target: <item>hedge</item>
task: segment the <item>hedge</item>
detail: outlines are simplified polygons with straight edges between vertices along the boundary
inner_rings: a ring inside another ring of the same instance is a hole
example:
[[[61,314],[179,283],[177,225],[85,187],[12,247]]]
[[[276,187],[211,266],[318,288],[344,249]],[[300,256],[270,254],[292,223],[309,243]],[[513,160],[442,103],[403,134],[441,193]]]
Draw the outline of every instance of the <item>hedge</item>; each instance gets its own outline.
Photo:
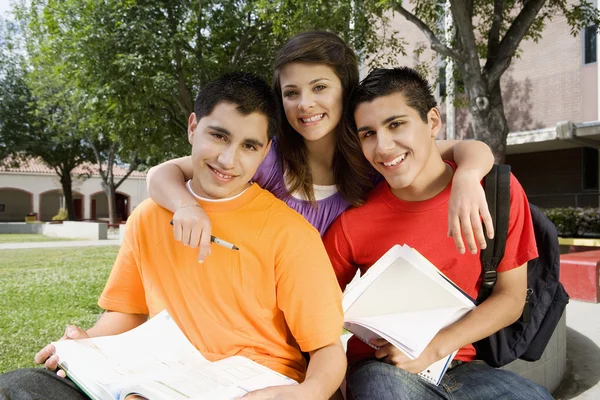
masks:
[[[565,237],[600,237],[600,210],[597,208],[578,208],[570,207],[568,208],[563,208],[541,209],[544,213],[555,225],[560,236]]]

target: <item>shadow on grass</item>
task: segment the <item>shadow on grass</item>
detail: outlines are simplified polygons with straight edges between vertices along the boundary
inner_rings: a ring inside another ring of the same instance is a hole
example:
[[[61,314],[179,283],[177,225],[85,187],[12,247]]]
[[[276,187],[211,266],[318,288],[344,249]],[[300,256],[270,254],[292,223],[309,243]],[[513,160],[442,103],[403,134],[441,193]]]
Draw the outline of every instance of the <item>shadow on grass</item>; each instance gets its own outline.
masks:
[[[572,399],[588,390],[596,385],[600,382],[600,348],[591,340],[586,336],[571,328],[567,328],[567,369],[561,385],[553,394],[556,399],[565,400]]]

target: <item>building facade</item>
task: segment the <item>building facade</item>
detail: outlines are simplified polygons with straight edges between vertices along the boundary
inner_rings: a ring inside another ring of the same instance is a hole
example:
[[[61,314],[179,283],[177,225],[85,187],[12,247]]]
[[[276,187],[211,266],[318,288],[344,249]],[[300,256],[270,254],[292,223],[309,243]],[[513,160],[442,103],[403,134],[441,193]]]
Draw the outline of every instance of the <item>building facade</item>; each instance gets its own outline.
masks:
[[[538,42],[526,41],[521,43],[518,57],[513,59],[510,67],[502,76],[503,101],[510,132],[507,142],[506,162],[523,185],[531,202],[542,207],[599,206],[599,171],[600,125],[598,111],[600,97],[597,62],[597,38],[595,27],[584,28],[577,37],[572,35],[565,16],[556,16],[546,26]],[[430,63],[431,79],[442,66],[436,63],[436,55],[429,47],[428,39],[411,23],[395,13],[392,25],[407,43],[406,56],[398,56],[398,65],[418,66],[424,62]],[[456,109],[455,137],[461,139],[474,137],[468,128],[469,118],[467,110]],[[414,56],[414,50],[421,47],[428,48],[419,56]],[[444,118],[446,106],[440,101],[440,108]],[[444,86],[437,84],[438,99]],[[445,138],[445,128],[440,133],[439,138]]]
[[[65,208],[63,193],[59,177],[53,169],[48,167],[39,160],[30,160],[17,168],[0,168],[0,222],[23,222],[27,214],[36,214],[38,219],[42,221],[51,221],[53,216],[57,215],[60,208]],[[96,167],[91,165],[77,168],[72,172],[73,182],[72,187],[75,209],[76,220],[108,220],[108,200],[102,189],[102,181]],[[117,216],[121,221],[125,221],[133,209],[148,196],[146,188],[146,173],[135,171],[117,188]],[[126,175],[126,170],[120,167],[115,167],[113,171],[117,181]]]

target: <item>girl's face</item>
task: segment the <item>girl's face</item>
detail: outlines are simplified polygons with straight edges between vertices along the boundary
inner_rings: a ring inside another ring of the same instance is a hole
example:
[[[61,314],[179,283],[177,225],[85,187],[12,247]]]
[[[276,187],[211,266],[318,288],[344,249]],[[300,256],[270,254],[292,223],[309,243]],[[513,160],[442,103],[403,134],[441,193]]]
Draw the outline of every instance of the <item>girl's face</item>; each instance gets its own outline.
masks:
[[[326,136],[335,130],[341,118],[342,112],[342,102],[343,90],[341,82],[333,70],[329,66],[321,64],[295,63],[290,63],[281,68],[279,76],[284,109],[288,122],[306,141],[316,141]]]

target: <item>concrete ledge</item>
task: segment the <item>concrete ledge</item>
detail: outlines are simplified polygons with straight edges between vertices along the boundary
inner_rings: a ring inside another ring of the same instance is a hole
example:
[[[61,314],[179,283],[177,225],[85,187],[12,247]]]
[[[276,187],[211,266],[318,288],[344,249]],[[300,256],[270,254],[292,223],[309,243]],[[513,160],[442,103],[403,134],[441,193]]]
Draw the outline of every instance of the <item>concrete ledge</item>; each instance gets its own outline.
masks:
[[[38,223],[22,223],[24,222],[12,223],[9,222],[5,223],[0,223],[0,234],[41,234],[42,230],[42,224]]]
[[[551,393],[557,389],[565,375],[567,355],[566,310],[562,316],[540,360],[534,362],[530,362],[522,360],[516,360],[501,368],[512,371],[545,387]]]
[[[26,234],[25,233],[41,234],[49,236],[80,239],[101,240],[107,240],[107,235],[108,227],[106,223],[74,221],[65,221],[61,224],[36,224],[14,223],[0,223],[0,233]]]
[[[560,280],[571,298],[577,300],[596,303],[600,302],[600,250],[581,252],[560,255]]]

